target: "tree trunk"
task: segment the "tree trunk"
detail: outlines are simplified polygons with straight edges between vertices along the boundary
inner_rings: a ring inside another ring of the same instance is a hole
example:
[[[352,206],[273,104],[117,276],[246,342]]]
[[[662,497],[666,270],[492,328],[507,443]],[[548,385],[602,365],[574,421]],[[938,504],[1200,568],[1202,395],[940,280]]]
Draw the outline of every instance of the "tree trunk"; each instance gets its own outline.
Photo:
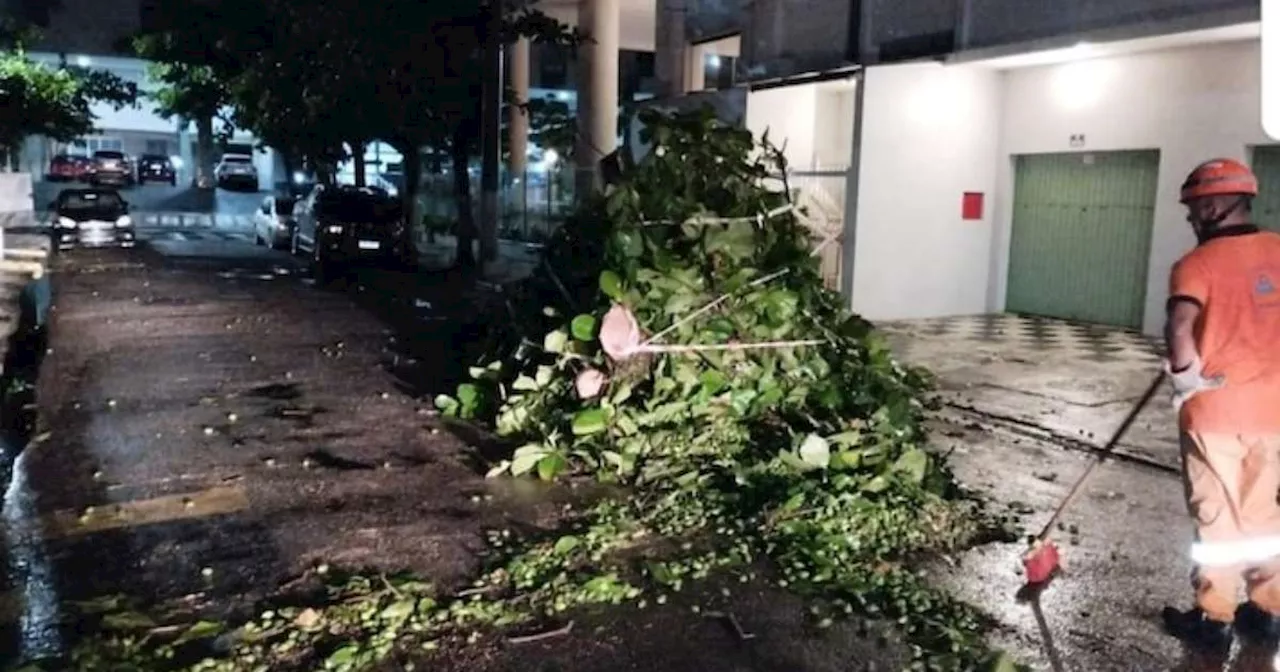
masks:
[[[213,116],[202,116],[196,120],[197,130],[196,164],[195,171],[196,186],[205,190],[215,186],[213,174],[214,156]]]
[[[294,193],[297,188],[294,177],[297,170],[297,162],[292,152],[288,151],[281,151],[281,160],[285,170],[285,179],[287,187],[285,189],[285,193]]]
[[[456,229],[457,247],[457,255],[456,262],[459,267],[472,268],[476,267],[476,260],[474,247],[476,236],[476,225],[472,206],[471,185],[469,170],[469,144],[471,139],[469,125],[465,123],[458,123],[454,130],[450,148],[454,183],[454,195],[458,216]]]
[[[366,145],[363,143],[351,143],[355,187],[364,187],[367,183],[366,172],[365,153]]]

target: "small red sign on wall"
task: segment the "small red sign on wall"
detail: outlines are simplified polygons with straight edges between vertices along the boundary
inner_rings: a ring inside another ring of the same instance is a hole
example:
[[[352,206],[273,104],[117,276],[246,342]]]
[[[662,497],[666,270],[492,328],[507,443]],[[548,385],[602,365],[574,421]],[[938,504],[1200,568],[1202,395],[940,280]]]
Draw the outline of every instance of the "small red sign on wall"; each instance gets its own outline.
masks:
[[[964,192],[962,202],[962,219],[968,221],[983,219],[984,193],[980,192]]]

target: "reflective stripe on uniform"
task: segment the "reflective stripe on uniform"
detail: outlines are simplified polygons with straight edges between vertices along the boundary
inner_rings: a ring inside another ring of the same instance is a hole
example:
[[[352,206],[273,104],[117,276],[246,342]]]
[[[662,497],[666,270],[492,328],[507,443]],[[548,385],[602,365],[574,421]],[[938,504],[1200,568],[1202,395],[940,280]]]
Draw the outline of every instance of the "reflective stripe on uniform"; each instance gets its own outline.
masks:
[[[1192,544],[1191,557],[1194,563],[1201,566],[1212,567],[1258,564],[1280,557],[1280,536],[1269,536],[1250,539],[1222,542],[1199,542]]]

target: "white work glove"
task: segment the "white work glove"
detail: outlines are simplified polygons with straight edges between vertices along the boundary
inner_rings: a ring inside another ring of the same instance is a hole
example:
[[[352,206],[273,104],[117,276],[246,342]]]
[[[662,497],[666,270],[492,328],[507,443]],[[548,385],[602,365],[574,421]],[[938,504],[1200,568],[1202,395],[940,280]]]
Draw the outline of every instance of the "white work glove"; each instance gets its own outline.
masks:
[[[1203,365],[1198,354],[1186,369],[1175,373],[1169,360],[1164,361],[1165,372],[1169,376],[1173,389],[1171,402],[1174,409],[1179,410],[1184,403],[1197,394],[1203,391],[1221,388],[1225,383],[1225,378],[1221,375],[1206,379],[1203,375]]]

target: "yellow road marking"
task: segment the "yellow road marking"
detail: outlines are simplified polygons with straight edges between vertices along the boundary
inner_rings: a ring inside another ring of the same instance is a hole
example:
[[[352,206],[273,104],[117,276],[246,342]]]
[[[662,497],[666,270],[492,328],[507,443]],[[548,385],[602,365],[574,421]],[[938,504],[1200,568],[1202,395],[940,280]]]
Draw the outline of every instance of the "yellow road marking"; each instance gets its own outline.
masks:
[[[49,538],[70,537],[116,529],[233,513],[247,509],[249,504],[245,491],[240,486],[220,486],[197,492],[116,503],[90,508],[84,511],[60,511],[52,513],[45,521],[44,529]]]

